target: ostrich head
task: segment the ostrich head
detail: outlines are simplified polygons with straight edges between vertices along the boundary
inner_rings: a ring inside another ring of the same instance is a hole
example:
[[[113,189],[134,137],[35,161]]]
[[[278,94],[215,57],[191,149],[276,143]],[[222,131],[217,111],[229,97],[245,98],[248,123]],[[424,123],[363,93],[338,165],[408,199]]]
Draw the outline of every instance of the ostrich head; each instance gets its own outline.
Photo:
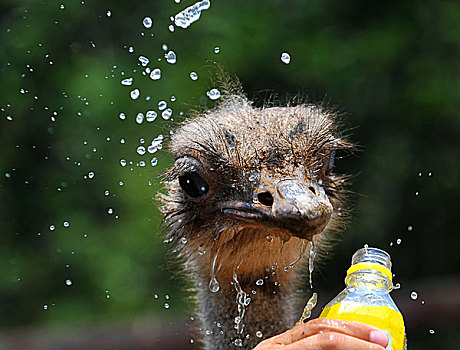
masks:
[[[185,259],[185,267],[197,281],[195,285],[198,292],[208,289],[207,282],[216,277],[220,285],[213,307],[221,307],[217,298],[234,293],[235,283],[252,287],[257,280],[265,279],[266,295],[279,292],[293,283],[288,271],[304,256],[306,244],[314,240],[317,251],[329,250],[330,240],[326,233],[336,231],[340,226],[344,203],[343,190],[345,177],[334,174],[334,158],[337,150],[352,148],[351,144],[344,140],[337,129],[337,114],[324,107],[310,104],[302,104],[297,106],[256,108],[241,94],[228,94],[222,97],[219,105],[186,121],[174,132],[169,148],[175,158],[175,163],[167,172],[166,186],[169,193],[162,195],[162,210],[170,230],[166,240],[176,244],[176,251]]]

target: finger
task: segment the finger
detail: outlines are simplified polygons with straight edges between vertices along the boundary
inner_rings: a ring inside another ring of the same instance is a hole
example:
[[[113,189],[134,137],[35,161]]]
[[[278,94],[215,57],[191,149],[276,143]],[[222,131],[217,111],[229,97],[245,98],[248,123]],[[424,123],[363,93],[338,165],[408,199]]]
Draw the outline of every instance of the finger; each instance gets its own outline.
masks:
[[[344,334],[370,342],[376,343],[385,347],[388,342],[388,338],[384,332],[374,327],[362,323],[349,321],[335,320],[319,318],[297,326],[280,335],[273,338],[277,343],[290,344],[302,339],[319,333],[332,332]]]
[[[384,346],[378,345],[356,337],[341,333],[329,332],[325,332],[323,333],[319,333],[307,338],[304,338],[296,342],[281,348],[284,350],[385,350]]]

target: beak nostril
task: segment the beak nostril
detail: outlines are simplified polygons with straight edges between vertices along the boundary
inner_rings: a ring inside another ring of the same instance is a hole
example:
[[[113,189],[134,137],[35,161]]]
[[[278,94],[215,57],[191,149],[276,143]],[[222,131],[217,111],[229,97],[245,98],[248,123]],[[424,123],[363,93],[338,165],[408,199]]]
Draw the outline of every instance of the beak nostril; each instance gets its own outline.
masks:
[[[316,190],[313,186],[308,186],[308,188],[310,191],[311,192],[315,195],[319,195],[318,194]]]
[[[273,197],[270,192],[262,192],[257,194],[258,201],[262,204],[266,206],[272,206],[274,201]]]

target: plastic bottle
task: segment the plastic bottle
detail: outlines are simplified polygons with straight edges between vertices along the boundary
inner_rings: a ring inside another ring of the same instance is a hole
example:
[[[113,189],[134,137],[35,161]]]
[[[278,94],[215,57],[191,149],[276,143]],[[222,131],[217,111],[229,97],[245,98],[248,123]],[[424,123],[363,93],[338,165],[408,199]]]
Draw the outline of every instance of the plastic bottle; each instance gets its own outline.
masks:
[[[386,349],[399,350],[407,349],[405,330],[403,317],[389,294],[393,287],[390,255],[381,249],[365,247],[356,251],[352,258],[352,266],[348,269],[345,281],[347,287],[323,308],[320,318],[336,319],[361,322],[379,328],[387,333],[389,341]]]

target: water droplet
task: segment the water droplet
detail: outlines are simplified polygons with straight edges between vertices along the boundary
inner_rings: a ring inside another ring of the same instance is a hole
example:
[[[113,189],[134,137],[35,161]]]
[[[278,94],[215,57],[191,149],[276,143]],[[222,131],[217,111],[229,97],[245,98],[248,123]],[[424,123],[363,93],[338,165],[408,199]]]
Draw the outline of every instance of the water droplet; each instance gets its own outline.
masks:
[[[143,123],[144,117],[143,113],[138,113],[136,117],[136,123],[140,124]]]
[[[429,172],[428,175],[428,177],[431,177],[432,176],[432,172]]]
[[[221,94],[219,90],[214,88],[215,89],[208,90],[206,94],[211,100],[215,100],[219,98],[220,98]]]
[[[401,244],[402,240],[401,239],[397,239],[396,242],[398,245]]]
[[[71,286],[73,284],[72,280],[68,279],[67,280],[66,278],[65,283],[67,286]]]
[[[152,27],[153,22],[151,18],[150,17],[146,17],[143,19],[143,23],[144,27],[148,29]]]
[[[7,178],[11,178],[11,174],[7,172],[6,174],[5,172],[5,177]]]
[[[176,55],[174,51],[170,51],[163,56],[165,57],[167,62],[171,64],[175,64],[176,62]]]
[[[416,300],[418,297],[418,296],[417,292],[413,291],[414,292],[411,292],[410,296],[412,300]]]
[[[46,304],[42,306],[44,307],[43,308],[44,310],[48,310],[48,305]]]
[[[219,47],[215,47],[214,49],[214,53],[217,54],[220,52],[220,48]]]
[[[261,331],[257,331],[256,333],[256,337],[261,338],[263,337],[263,333]]]
[[[172,109],[170,108],[167,109],[162,112],[162,118],[165,120],[171,119],[170,118],[172,114]]]
[[[315,246],[313,241],[310,242],[309,262],[308,269],[309,267],[309,280],[310,288],[313,289],[312,280],[312,275],[314,268],[314,259],[316,254],[315,250]]]
[[[420,178],[422,176],[422,172],[419,172],[418,175]]]
[[[150,110],[146,112],[146,118],[147,122],[152,122],[156,119],[157,115],[158,114],[154,111]]]
[[[155,70],[154,68],[150,74],[150,78],[153,80],[159,80],[161,77],[161,70],[159,68],[155,68]]]
[[[112,215],[114,211],[113,208],[108,208],[108,211],[107,211],[109,215]]]
[[[263,279],[259,279],[254,283],[257,283],[255,284],[259,286],[263,285],[264,281],[263,283]]]
[[[215,271],[219,250],[218,249],[213,259],[213,262],[211,268],[211,278],[209,284],[209,288],[212,293],[215,293],[219,291],[220,287],[220,285],[216,278]]]
[[[281,61],[286,64],[289,64],[291,59],[290,55],[288,54],[290,53],[284,52],[281,55]]]
[[[64,227],[69,227],[70,225],[71,224],[67,221],[66,220],[63,224]]]
[[[143,146],[139,146],[137,149],[137,153],[140,155],[144,155],[146,152],[145,147]]]
[[[137,99],[140,95],[140,93],[139,89],[135,89],[130,92],[130,96],[133,100]]]
[[[210,0],[203,0],[196,3],[188,7],[174,16],[174,21],[175,25],[184,29],[188,27],[199,19],[202,11],[209,9],[210,5]]]
[[[412,231],[413,229],[413,225],[412,227],[411,225],[407,227],[408,232],[409,231]]]
[[[94,179],[95,173],[93,172],[89,172],[88,174],[88,178],[92,179],[93,177]]]
[[[125,86],[129,86],[132,85],[133,81],[133,78],[125,78],[127,79],[123,79],[121,82],[121,84]]]
[[[146,66],[148,65],[149,61],[150,60],[146,57],[141,55],[141,56],[138,57],[139,62],[140,60],[141,65],[145,67]]]
[[[112,14],[110,10],[109,9],[106,13],[107,17],[111,17]]]
[[[195,81],[198,79],[198,75],[197,73],[192,71],[190,74],[190,78]]]
[[[166,101],[162,100],[158,102],[158,108],[160,111],[164,110],[167,106],[167,105]]]
[[[243,344],[242,340],[238,338],[239,339],[235,339],[234,341],[234,345],[240,347],[244,346],[243,345]]]
[[[107,189],[104,193],[105,196],[109,196],[110,193]]]
[[[430,329],[429,332],[431,334],[435,334],[435,330],[434,329]]]
[[[120,162],[121,166],[123,166],[123,167],[127,165],[127,161],[125,159],[121,159]],[[106,192],[108,192],[107,190]]]
[[[119,117],[121,120],[125,120],[126,119],[126,115],[123,113],[121,113],[120,112]]]

